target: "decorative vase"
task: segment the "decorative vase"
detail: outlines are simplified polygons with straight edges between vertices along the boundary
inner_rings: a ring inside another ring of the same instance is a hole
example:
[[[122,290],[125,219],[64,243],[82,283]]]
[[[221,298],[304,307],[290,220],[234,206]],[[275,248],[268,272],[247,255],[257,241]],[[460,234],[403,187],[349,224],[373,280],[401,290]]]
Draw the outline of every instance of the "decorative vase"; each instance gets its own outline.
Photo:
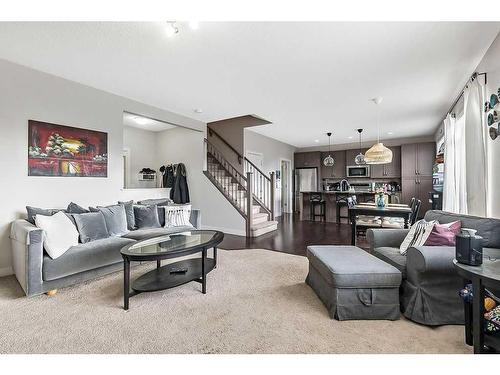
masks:
[[[385,201],[384,194],[379,194],[376,201],[377,207],[382,208],[386,207],[385,206]]]

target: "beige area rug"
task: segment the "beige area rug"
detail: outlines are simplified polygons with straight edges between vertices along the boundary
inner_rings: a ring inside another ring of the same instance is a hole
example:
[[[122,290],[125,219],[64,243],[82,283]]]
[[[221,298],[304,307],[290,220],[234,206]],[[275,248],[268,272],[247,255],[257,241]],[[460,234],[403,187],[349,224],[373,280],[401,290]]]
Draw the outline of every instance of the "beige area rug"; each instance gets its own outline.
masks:
[[[122,310],[122,273],[118,272],[86,283],[60,290],[55,297],[41,296],[25,298],[14,276],[0,278],[0,352],[5,353],[471,353],[470,348],[465,345],[462,326],[425,327],[403,319],[396,321],[338,321],[330,319],[325,308],[304,280],[307,274],[307,258],[264,250],[221,251],[219,253],[219,265],[208,277],[208,294],[201,294],[201,285],[194,282],[169,290],[132,296],[130,311]],[[133,268],[132,280],[155,265],[149,264]]]

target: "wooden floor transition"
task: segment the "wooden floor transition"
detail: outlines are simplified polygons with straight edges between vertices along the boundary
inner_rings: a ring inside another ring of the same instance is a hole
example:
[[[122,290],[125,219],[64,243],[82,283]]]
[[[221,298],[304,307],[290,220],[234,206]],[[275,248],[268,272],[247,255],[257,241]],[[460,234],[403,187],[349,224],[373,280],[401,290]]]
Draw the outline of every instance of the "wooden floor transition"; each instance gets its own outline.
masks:
[[[325,223],[318,221],[300,221],[298,215],[286,214],[278,218],[278,230],[273,232],[254,238],[225,234],[223,241],[218,248],[230,250],[251,249],[265,249],[299,255],[305,256],[307,246],[312,245],[350,245],[351,241],[351,227],[347,224]],[[357,245],[362,248],[368,248],[368,244],[365,238],[358,238]]]

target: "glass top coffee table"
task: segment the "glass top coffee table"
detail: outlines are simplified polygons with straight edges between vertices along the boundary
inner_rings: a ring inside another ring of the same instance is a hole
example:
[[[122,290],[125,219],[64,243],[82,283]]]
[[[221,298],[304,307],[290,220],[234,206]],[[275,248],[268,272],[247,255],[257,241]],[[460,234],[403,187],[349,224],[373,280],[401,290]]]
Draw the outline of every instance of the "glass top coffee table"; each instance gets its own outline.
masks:
[[[222,241],[224,236],[222,232],[203,230],[193,230],[189,231],[166,235],[143,240],[127,245],[120,250],[124,261],[124,309],[128,310],[130,297],[143,292],[149,292],[167,289],[193,281],[200,282],[202,286],[202,293],[206,294],[206,275],[216,267],[217,257],[217,247]],[[132,261],[142,262],[157,261],[157,268],[146,273],[138,278],[130,285],[130,265]],[[201,258],[194,258],[180,261],[161,266],[161,260],[187,256],[196,253],[201,253]],[[213,258],[207,258],[207,251],[213,247]]]

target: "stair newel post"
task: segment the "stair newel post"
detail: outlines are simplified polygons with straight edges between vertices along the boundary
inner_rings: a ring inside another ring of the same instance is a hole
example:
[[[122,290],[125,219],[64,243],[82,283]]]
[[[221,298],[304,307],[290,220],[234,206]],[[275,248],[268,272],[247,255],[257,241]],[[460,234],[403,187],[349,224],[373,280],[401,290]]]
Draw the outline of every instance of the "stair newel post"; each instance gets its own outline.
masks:
[[[247,172],[247,197],[246,195],[247,201],[247,208],[246,229],[246,233],[247,237],[250,237],[251,233],[251,229],[253,220],[253,181],[252,172]]]
[[[276,176],[275,172],[270,172],[270,208],[269,206],[271,213],[271,220],[275,220],[275,192],[276,180]]]

